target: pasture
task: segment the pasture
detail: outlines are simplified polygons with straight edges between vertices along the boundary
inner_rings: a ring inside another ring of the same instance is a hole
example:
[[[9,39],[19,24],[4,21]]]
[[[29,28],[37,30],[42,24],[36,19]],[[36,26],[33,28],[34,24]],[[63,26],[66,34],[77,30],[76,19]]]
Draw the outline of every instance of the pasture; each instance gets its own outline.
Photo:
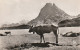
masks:
[[[60,36],[58,37],[59,39],[58,38],[59,42],[59,46],[57,46],[54,44],[52,43],[55,43],[55,37],[53,33],[52,32],[48,34],[44,34],[45,40],[48,44],[47,45],[43,44],[44,43],[40,44],[40,40],[39,35],[30,33],[29,34],[28,29],[17,29],[15,30],[0,30],[0,33],[3,33],[3,35],[5,31],[10,31],[11,33],[11,37],[10,35],[6,36],[0,36],[0,50],[59,50],[57,49],[62,50],[80,50],[80,37],[79,36],[77,37],[64,37]],[[25,48],[20,46],[24,45],[22,44],[26,44],[26,47]],[[44,47],[38,46],[40,45],[45,45]],[[62,31],[63,29],[61,31],[60,29],[61,32],[59,33],[63,32],[61,33],[64,33],[64,31]],[[66,29],[64,29],[64,30],[68,30]],[[65,31],[65,33],[66,32],[68,31]],[[77,29],[77,28],[76,27],[76,29]],[[32,45],[32,43],[33,43],[33,44]],[[36,44],[37,44],[37,45],[36,46]],[[47,46],[48,45],[50,46]]]
[[[59,34],[64,34],[71,31],[76,33],[80,33],[80,27],[59,27]]]

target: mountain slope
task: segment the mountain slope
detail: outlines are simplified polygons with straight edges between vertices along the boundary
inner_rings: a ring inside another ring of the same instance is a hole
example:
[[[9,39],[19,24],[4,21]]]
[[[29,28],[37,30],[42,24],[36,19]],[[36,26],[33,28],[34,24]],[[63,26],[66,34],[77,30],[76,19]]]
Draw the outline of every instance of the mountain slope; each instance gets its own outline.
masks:
[[[56,23],[56,24],[63,20],[68,19],[70,19],[70,15],[69,15],[62,10],[58,8],[55,4],[47,3],[46,4],[41,10],[37,18],[36,18],[32,20],[27,24],[32,25],[36,25],[45,24],[49,24]]]
[[[61,21],[58,25],[61,27],[73,27],[80,26],[80,16],[77,16],[77,18],[70,19]]]

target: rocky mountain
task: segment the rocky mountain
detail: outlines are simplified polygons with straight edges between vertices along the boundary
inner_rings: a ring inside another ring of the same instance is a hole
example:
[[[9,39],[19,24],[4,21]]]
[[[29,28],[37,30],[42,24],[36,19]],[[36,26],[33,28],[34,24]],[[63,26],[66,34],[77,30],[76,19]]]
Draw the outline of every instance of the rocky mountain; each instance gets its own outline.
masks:
[[[30,25],[34,25],[45,24],[50,24],[54,23],[58,24],[59,22],[63,20],[70,19],[71,18],[70,15],[69,15],[59,8],[54,4],[49,3],[45,3],[47,4],[41,9],[39,14],[37,18],[34,19],[27,23]]]
[[[80,14],[78,14],[77,17],[80,17]]]

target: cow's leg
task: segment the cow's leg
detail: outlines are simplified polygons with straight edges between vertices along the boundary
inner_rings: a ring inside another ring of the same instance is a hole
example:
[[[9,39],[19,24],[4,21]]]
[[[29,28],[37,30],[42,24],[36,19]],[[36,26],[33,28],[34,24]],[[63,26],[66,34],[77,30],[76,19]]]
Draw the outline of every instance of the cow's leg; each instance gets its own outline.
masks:
[[[42,35],[44,43],[45,43],[44,35]]]
[[[58,44],[58,34],[56,34],[56,44]]]
[[[42,35],[40,35],[40,44],[42,41]]]
[[[54,33],[54,34],[56,38],[56,44],[58,44],[58,35],[56,30]]]
[[[35,34],[34,30],[33,33],[34,34]]]

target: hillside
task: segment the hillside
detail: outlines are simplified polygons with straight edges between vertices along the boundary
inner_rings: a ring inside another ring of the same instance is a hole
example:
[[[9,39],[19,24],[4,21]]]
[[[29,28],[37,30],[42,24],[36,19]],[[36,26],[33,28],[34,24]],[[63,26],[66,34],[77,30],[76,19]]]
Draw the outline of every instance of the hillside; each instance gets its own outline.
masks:
[[[17,25],[19,26],[14,26],[6,27],[2,27],[0,28],[1,30],[8,29],[28,29],[32,26],[26,25]]]
[[[72,17],[66,13],[55,5],[56,4],[47,3],[46,4],[40,11],[39,16],[38,14],[37,18],[34,19],[27,23],[30,25],[34,25],[45,24],[50,24],[54,23],[58,24],[59,22],[63,20],[70,19]]]
[[[80,15],[78,15],[77,18],[70,19],[61,21],[58,25],[61,27],[72,27],[75,26],[73,27],[80,26]]]

